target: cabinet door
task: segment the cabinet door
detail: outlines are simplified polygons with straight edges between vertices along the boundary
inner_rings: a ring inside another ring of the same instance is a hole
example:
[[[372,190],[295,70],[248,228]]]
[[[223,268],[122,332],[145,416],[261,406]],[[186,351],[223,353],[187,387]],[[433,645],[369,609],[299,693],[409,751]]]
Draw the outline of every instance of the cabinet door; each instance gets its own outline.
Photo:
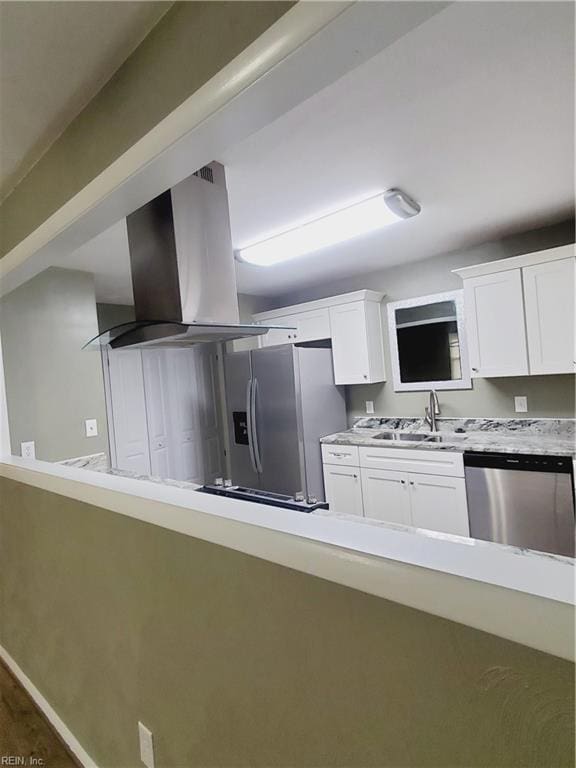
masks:
[[[173,478],[175,471],[172,440],[170,425],[170,400],[167,388],[168,384],[166,365],[166,355],[164,350],[142,350],[142,357],[147,418],[151,468],[152,475],[163,478]]]
[[[407,473],[383,470],[362,468],[361,471],[364,512],[365,517],[406,525],[411,525],[410,512],[410,499]]]
[[[324,339],[329,339],[331,334],[330,329],[330,321],[328,308],[313,310],[304,312],[291,316],[290,320],[292,325],[296,324],[296,332],[294,336],[294,341],[301,342],[314,341]]]
[[[332,339],[333,360],[335,380],[336,385],[369,383],[369,363],[364,306],[364,302],[355,302],[330,308],[330,320]]]
[[[530,266],[523,268],[526,316],[530,370],[530,374],[574,373],[575,322],[575,285],[575,262],[573,257]]]
[[[469,536],[469,527],[465,483],[465,479],[430,475],[408,474],[409,483],[412,525],[416,527],[464,536]]]
[[[520,268],[464,280],[464,291],[468,340],[472,373],[472,377],[492,377],[524,375],[528,374],[528,363],[521,272]]]
[[[358,469],[348,467],[323,464],[326,500],[329,504],[330,513],[363,516],[362,489]]]
[[[296,325],[294,317],[287,316],[283,317],[279,317],[268,320],[258,321],[263,325],[293,326],[289,329],[281,329],[277,330],[273,329],[264,335],[259,337],[260,341],[261,347],[266,347],[291,343],[296,332]]]

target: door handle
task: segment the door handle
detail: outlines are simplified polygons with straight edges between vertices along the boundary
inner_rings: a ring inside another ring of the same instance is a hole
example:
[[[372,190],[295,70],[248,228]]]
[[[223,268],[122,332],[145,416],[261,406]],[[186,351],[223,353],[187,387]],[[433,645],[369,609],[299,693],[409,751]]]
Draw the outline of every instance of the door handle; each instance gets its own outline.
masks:
[[[254,376],[252,386],[251,395],[252,425],[252,429],[253,447],[256,470],[258,473],[262,473],[262,465],[259,447],[258,437],[256,404],[257,400],[258,381]]]
[[[248,443],[251,462],[254,472],[258,473],[255,457],[253,444],[252,413],[252,395],[253,383],[251,378],[247,381],[246,400],[247,428]]]

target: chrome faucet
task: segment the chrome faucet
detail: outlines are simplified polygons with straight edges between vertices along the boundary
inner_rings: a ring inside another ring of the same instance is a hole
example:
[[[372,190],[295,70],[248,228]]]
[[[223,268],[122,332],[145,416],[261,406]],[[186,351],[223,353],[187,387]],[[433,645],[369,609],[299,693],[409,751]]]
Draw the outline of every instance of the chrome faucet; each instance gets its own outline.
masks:
[[[435,390],[430,390],[429,405],[425,409],[425,420],[430,426],[432,432],[437,431],[437,416],[439,416],[441,412],[437,394]]]

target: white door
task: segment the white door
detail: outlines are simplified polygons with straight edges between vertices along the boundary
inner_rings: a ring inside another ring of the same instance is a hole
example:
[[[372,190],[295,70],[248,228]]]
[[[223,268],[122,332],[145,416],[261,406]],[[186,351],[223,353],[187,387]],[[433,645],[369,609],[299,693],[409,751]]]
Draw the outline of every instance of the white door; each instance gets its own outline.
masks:
[[[335,385],[368,383],[370,374],[370,366],[364,302],[360,301],[346,304],[330,308],[330,317]]]
[[[338,514],[363,515],[362,491],[359,470],[358,468],[334,465],[323,464],[326,500],[329,504],[330,513]]]
[[[410,473],[408,477],[410,491],[411,513],[412,526],[422,528],[469,537],[469,528],[465,482],[463,478],[444,477],[431,475],[414,474]]]
[[[223,475],[223,460],[218,413],[218,379],[216,354],[210,345],[199,345],[193,351],[196,361],[197,403],[200,433],[199,437],[202,445],[203,467],[203,482],[210,482]]]
[[[166,351],[168,361],[171,422],[175,460],[175,479],[196,483],[203,484],[204,473],[202,460],[203,450],[197,403],[196,359],[193,348],[169,350]]]
[[[365,517],[405,525],[411,525],[410,510],[410,498],[407,473],[376,469],[361,468],[362,492]]]
[[[174,478],[176,471],[170,424],[170,399],[168,389],[166,350],[142,350],[142,357],[146,406],[147,412],[148,432],[151,468],[152,475],[164,478]]]
[[[151,472],[142,358],[140,351],[136,350],[108,351],[108,358],[110,382],[110,393],[116,453],[116,467],[147,475]]]
[[[575,260],[570,258],[535,265],[523,268],[523,274],[530,369],[530,374],[544,374],[571,373],[575,371]]]
[[[473,377],[492,377],[524,375],[528,374],[528,364],[521,269],[514,269],[507,271],[465,279],[464,284],[464,294],[471,369]]]

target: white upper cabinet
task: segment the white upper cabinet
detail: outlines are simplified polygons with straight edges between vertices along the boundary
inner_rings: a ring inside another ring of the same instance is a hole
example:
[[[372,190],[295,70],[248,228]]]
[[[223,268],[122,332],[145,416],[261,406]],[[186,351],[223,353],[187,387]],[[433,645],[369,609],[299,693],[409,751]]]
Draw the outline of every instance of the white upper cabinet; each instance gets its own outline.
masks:
[[[320,309],[302,312],[292,317],[293,320],[292,325],[296,324],[296,333],[292,338],[297,342],[305,342],[326,339],[331,337],[329,311],[327,308],[318,308]]]
[[[271,330],[259,340],[262,347],[290,343],[305,343],[330,340],[333,352],[334,377],[336,385],[363,384],[385,381],[385,374],[381,312],[381,302],[383,294],[365,290],[254,315],[255,321],[262,324],[290,326],[290,330]]]
[[[264,335],[259,337],[261,346],[263,347],[279,345],[293,342],[292,336],[295,335],[295,329],[282,328],[276,329],[273,328]],[[258,321],[262,324],[268,324],[276,326],[295,326],[294,318],[286,317],[277,317],[269,321]]]
[[[471,267],[454,270],[463,278],[468,342],[472,375],[478,377],[495,377],[534,374],[568,373],[575,371],[574,308],[575,283],[574,278],[574,245],[561,247]]]
[[[516,376],[528,374],[528,367],[521,274],[520,268],[504,272],[472,278],[464,281],[465,308],[472,376],[480,377]]]
[[[380,304],[376,302],[359,301],[330,308],[330,323],[332,335],[332,343],[335,384],[365,384],[385,381],[385,374]]]
[[[335,384],[354,384],[367,383],[369,379],[369,370],[370,364],[368,350],[368,341],[366,337],[364,306],[363,301],[330,308],[330,320],[332,332],[332,345],[335,380]]]
[[[574,296],[575,264],[574,259],[569,258],[530,266],[523,269],[527,333],[530,370],[531,374],[571,373],[575,371],[575,307]]]

